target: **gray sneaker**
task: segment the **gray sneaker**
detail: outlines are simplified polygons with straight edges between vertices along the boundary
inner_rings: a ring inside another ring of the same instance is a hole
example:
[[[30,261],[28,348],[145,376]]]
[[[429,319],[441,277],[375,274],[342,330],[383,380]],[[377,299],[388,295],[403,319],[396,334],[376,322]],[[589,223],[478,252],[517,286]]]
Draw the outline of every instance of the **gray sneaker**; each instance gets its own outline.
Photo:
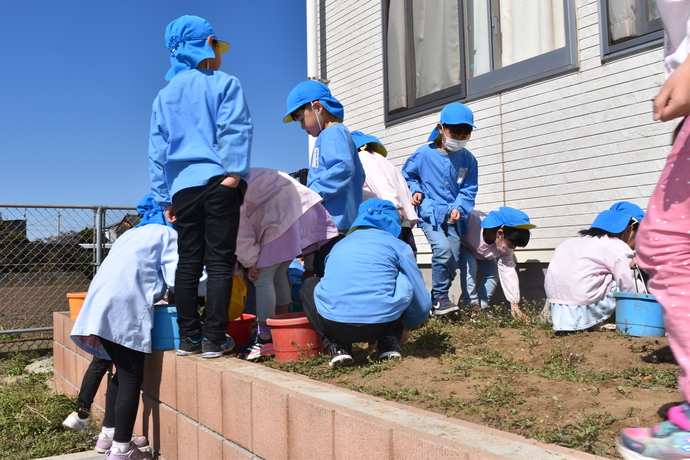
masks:
[[[234,348],[235,345],[233,339],[228,335],[226,335],[226,339],[216,342],[211,341],[205,338],[203,339],[201,348],[202,354],[202,358],[217,358],[222,356],[223,354],[231,352]]]
[[[188,356],[193,354],[197,354],[202,352],[202,341],[203,340],[199,339],[195,341],[188,337],[182,337],[180,340],[180,344],[176,352],[177,356]]]

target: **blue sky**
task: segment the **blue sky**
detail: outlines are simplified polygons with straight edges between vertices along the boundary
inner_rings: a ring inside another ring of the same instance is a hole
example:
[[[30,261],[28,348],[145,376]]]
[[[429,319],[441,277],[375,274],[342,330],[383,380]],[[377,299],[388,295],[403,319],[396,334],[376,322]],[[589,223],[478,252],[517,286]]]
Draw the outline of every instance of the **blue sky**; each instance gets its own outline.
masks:
[[[29,204],[134,206],[149,189],[147,154],[151,105],[159,90],[165,86],[164,76],[170,64],[164,38],[166,24],[184,14],[198,15],[208,20],[219,38],[230,43],[231,48],[224,56],[221,70],[240,78],[254,122],[252,166],[269,167],[292,172],[307,166],[308,137],[296,123],[282,124],[287,94],[295,85],[306,78],[306,28],[304,0],[217,1],[149,0],[107,2],[90,0],[38,0],[34,2],[0,2],[0,28],[5,38],[3,49],[3,68],[0,74],[0,144],[2,163],[0,167],[0,203]]]

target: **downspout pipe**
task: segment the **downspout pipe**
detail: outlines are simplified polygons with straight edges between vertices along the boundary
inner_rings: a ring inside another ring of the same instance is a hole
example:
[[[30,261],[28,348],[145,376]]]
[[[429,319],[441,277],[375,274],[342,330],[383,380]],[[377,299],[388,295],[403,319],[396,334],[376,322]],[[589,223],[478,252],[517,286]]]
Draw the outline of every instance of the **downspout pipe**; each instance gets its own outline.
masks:
[[[306,0],[306,9],[307,63],[307,79],[321,80],[318,76],[318,67],[317,20],[317,0]],[[308,161],[311,161],[311,153],[315,145],[316,138],[308,135],[308,151],[307,153]]]

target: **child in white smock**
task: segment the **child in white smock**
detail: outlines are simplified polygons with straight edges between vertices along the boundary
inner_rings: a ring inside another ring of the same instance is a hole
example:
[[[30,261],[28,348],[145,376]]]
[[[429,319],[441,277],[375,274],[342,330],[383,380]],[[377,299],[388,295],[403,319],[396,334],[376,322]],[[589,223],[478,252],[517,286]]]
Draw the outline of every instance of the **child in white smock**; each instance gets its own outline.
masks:
[[[545,289],[552,315],[553,329],[557,331],[568,331],[585,330],[601,324],[615,312],[616,301],[612,294],[616,292],[637,292],[642,289],[642,281],[636,281],[632,268],[635,264],[633,248],[639,220],[626,213],[610,209],[602,212],[598,215],[589,229],[579,231],[579,237],[568,240],[557,247],[549,266],[545,281]]]

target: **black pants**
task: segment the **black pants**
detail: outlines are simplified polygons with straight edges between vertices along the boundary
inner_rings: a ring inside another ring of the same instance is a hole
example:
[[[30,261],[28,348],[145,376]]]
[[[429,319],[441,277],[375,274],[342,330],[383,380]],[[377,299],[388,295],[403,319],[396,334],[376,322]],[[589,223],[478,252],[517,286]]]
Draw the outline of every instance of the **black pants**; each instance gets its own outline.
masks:
[[[227,310],[231,295],[233,268],[236,262],[235,249],[239,224],[240,210],[247,184],[242,180],[237,188],[227,187],[219,184],[227,176],[218,176],[210,179],[207,185],[184,189],[176,193],[172,199],[177,222],[179,260],[175,280],[175,291],[180,337],[188,337],[197,340],[203,337],[214,342],[225,340],[227,319]],[[204,264],[208,273],[207,290],[203,331],[197,309],[198,281],[202,274]]]
[[[116,370],[114,375],[109,383],[106,395],[106,408],[103,423],[103,427],[115,427],[115,432],[113,442],[130,442],[137,415],[140,396],[140,389],[143,381],[145,353],[133,350],[118,344],[100,338],[102,346],[111,358]]]
[[[340,234],[330,240],[324,245],[322,246],[315,252],[314,257],[313,267],[315,275],[320,278],[324,276],[325,270],[325,260],[328,255],[334,246],[346,236],[345,233],[338,233]]]
[[[103,377],[110,367],[112,363],[112,361],[96,357],[94,357],[91,362],[84,375],[78,396],[77,403],[77,413],[80,418],[85,418],[89,416],[94,398],[97,392]]]
[[[370,324],[362,323],[345,323],[328,320],[319,314],[314,301],[314,290],[321,278],[311,277],[303,282],[300,294],[305,314],[316,331],[320,335],[325,349],[334,342],[345,344],[364,342],[374,342],[390,335],[396,336],[400,341],[403,330],[402,316],[395,320],[390,322]]]

